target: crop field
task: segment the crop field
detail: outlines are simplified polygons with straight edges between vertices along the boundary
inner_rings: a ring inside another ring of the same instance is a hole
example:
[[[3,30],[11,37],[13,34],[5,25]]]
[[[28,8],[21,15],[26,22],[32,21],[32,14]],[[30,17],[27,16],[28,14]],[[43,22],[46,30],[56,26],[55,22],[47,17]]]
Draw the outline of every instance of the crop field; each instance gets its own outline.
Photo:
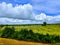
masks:
[[[21,41],[11,39],[1,38],[0,39],[0,45],[51,45],[53,44],[41,43],[33,42]]]
[[[54,44],[42,43],[33,42],[21,41],[16,40],[12,39],[0,38],[0,45],[60,45],[60,43]]]
[[[29,25],[0,25],[0,36],[5,28],[8,27],[13,29],[14,28],[15,31],[18,31],[18,32],[21,31],[22,29],[32,30],[34,33],[43,34],[43,35],[49,34],[49,35],[56,35],[56,36],[60,36],[60,24],[49,24],[50,25],[42,26],[41,24],[32,24],[32,25],[29,24]],[[43,43],[43,42],[39,42],[37,43],[37,42],[36,43],[32,41],[31,42],[29,42],[28,41],[27,42],[23,40],[23,41],[20,40],[18,41],[18,40],[14,40],[14,39],[6,39],[6,38],[2,38],[2,37],[0,38],[0,45],[25,45],[26,44],[26,45],[60,45],[60,43],[58,42],[54,44],[52,44],[52,43],[50,44],[50,43]],[[52,38],[51,39],[52,41],[54,42],[55,40],[52,40]],[[44,42],[44,38],[40,38],[43,39]],[[8,33],[6,35],[10,33]],[[17,38],[20,39],[20,38]],[[57,38],[54,38],[57,39]],[[27,37],[25,36],[27,38]],[[47,38],[48,39],[48,37]],[[12,42],[14,42],[12,43]],[[25,33],[24,34],[25,34]],[[28,33],[27,34],[28,34]],[[23,37],[24,37],[24,36]],[[37,37],[37,36],[36,36]],[[14,37],[15,38],[15,37]],[[37,39],[38,39],[38,38]],[[14,43],[14,44],[13,44]]]
[[[37,33],[44,34],[44,35],[48,33],[48,34],[53,35],[60,35],[60,24],[53,24],[44,26],[40,25],[34,25],[36,24],[32,25],[5,25],[2,27],[0,26],[1,31],[2,30],[6,27],[14,27],[16,31],[20,31],[22,29],[26,29],[31,30],[35,33]]]

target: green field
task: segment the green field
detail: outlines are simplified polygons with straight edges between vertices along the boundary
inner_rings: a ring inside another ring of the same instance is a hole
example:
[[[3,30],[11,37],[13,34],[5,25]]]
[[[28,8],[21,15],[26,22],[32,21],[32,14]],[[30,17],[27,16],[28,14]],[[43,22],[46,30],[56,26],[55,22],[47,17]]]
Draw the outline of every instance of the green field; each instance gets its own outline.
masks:
[[[32,25],[5,25],[2,27],[0,26],[1,31],[2,30],[6,27],[14,27],[16,31],[20,31],[22,29],[26,29],[31,30],[29,29],[33,30],[34,33],[37,33],[44,34],[44,35],[48,33],[48,34],[53,35],[60,35],[60,24],[53,24],[44,26],[37,24],[39,25],[35,24],[37,25],[34,24]]]

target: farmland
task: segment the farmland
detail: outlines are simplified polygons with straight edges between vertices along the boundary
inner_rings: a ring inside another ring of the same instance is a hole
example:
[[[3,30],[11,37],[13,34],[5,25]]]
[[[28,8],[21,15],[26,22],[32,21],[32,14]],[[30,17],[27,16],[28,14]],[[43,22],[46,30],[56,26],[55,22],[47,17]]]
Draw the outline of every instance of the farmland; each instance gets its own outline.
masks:
[[[1,38],[0,39],[0,45],[51,45],[53,44],[41,43],[33,42],[21,41],[11,39]]]
[[[60,45],[59,43],[55,44],[41,43],[33,42],[21,41],[16,40],[12,39],[0,38],[0,45]]]
[[[53,35],[53,34],[56,35],[60,35],[60,25],[49,25],[45,26],[37,25],[32,25],[30,26],[15,26],[15,29],[19,31],[19,29],[25,28],[30,29],[34,30],[32,31],[36,33],[46,34],[47,33]]]
[[[35,24],[31,25],[30,24],[28,25],[0,25],[0,33],[1,31],[0,35],[2,35],[0,37],[3,38],[11,38],[9,39],[13,38],[12,39],[22,40],[25,41],[23,40],[27,41],[36,42],[49,43],[53,44],[54,43],[59,43],[60,41],[60,24],[51,24],[44,26],[43,26],[39,24]]]
[[[2,30],[6,27],[14,27],[16,31],[20,31],[22,29],[26,29],[30,30],[30,29],[35,33],[37,33],[44,34],[44,35],[48,33],[48,34],[53,35],[60,35],[60,24],[53,24],[44,26],[40,25],[8,25],[6,26],[5,24],[3,28],[2,29],[0,25],[1,30]]]

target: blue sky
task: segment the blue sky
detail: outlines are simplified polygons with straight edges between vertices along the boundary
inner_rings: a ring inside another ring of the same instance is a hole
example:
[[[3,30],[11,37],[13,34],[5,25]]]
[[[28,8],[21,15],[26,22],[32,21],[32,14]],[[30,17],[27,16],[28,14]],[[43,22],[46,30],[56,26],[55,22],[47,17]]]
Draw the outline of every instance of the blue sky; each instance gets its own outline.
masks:
[[[0,0],[0,24],[30,24],[41,23],[46,20],[48,23],[60,23],[60,0]],[[1,22],[1,20],[2,20],[2,21]]]

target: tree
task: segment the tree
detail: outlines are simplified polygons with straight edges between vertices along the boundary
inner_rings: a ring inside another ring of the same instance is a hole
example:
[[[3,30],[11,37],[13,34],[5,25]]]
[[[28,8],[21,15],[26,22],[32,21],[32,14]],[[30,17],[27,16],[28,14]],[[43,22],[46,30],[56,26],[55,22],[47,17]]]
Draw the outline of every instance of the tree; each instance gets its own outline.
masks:
[[[43,22],[43,26],[46,26],[47,24],[47,22]]]

